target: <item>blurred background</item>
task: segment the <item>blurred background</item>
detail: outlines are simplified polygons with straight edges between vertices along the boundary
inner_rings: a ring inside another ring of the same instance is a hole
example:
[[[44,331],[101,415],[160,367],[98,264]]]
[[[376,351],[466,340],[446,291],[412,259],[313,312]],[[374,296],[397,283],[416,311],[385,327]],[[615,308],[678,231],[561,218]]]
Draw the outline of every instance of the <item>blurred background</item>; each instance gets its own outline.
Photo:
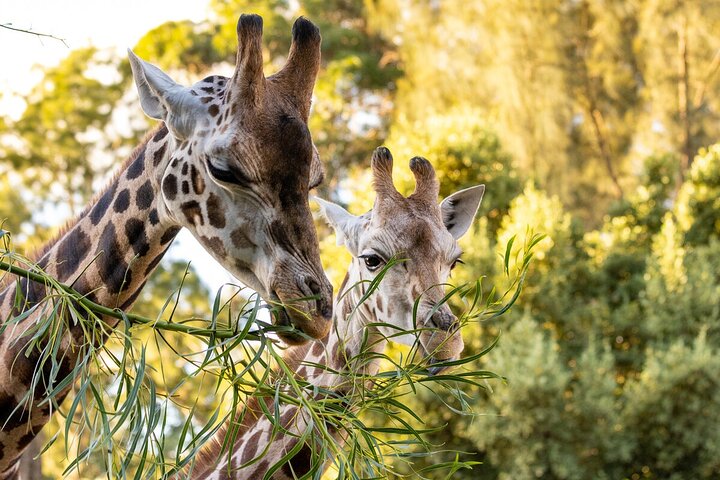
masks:
[[[317,82],[310,128],[328,174],[319,194],[361,214],[371,206],[369,159],[373,148],[386,144],[394,154],[399,188],[413,190],[407,162],[414,155],[426,156],[438,169],[442,196],[482,182],[488,186],[475,227],[462,241],[465,264],[454,271],[452,282],[461,283],[483,277],[488,289],[504,280],[499,256],[511,235],[524,236],[528,228],[548,236],[538,247],[521,299],[510,313],[491,323],[477,323],[466,328],[466,356],[476,352],[501,333],[500,344],[478,366],[508,378],[466,393],[476,416],[458,415],[431,394],[406,399],[430,427],[447,425],[429,438],[439,450],[467,452],[459,458],[483,463],[451,474],[458,479],[562,479],[719,478],[720,466],[720,143],[720,2],[712,0],[309,0],[227,1],[189,2],[29,2],[0,8],[0,23],[54,35],[66,42],[0,29],[0,86],[0,217],[19,251],[31,251],[50,238],[62,223],[80,211],[151,125],[139,108],[124,49],[129,46],[186,85],[211,73],[232,74],[236,44],[235,24],[242,11],[263,15],[267,75],[282,65],[290,40],[290,25],[302,14],[319,24],[323,37],[323,66]],[[189,236],[183,236],[161,265],[133,311],[153,317],[179,282],[188,260],[193,260],[181,306],[183,315],[207,316],[215,290],[230,278],[202,254]],[[327,272],[337,287],[348,258],[326,226],[318,224]],[[62,442],[56,442],[42,458],[44,476],[58,479],[68,460]],[[455,453],[441,453],[425,458],[397,460],[396,474],[414,478],[413,469],[454,458]],[[81,478],[106,478],[97,465],[87,464]],[[183,375],[182,364],[167,366],[167,378]]]

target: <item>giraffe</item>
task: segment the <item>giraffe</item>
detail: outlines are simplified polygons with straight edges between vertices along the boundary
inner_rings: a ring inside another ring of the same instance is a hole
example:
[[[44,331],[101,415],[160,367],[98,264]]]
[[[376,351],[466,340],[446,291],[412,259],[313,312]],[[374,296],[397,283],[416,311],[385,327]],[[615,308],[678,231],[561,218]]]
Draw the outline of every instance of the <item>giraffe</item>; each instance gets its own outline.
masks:
[[[238,279],[258,292],[268,303],[292,304],[292,308],[277,308],[273,320],[278,325],[294,325],[298,333],[282,334],[290,345],[325,336],[330,329],[332,312],[332,288],[321,267],[317,238],[308,201],[308,192],[322,181],[323,171],[307,126],[313,88],[320,65],[320,32],[312,22],[301,17],[293,25],[291,46],[285,66],[267,79],[263,74],[262,17],[242,14],[237,25],[237,65],[231,78],[212,75],[188,88],[178,84],[158,68],[128,53],[143,112],[162,123],[141,142],[101,194],[36,257],[41,269],[97,303],[122,310],[129,309],[181,228],[187,228],[207,251]],[[50,404],[42,401],[53,387],[72,372],[84,334],[79,326],[69,324],[60,350],[56,356],[61,368],[55,382],[38,366],[39,350],[27,351],[28,337],[22,335],[40,319],[31,308],[45,296],[45,286],[23,279],[0,292],[0,325],[24,312],[30,315],[0,333],[0,480],[16,479],[20,456],[51,415]],[[41,388],[31,391],[31,377],[40,368]],[[24,307],[14,306],[16,293],[25,296]],[[118,320],[103,318],[108,331]],[[70,390],[70,385],[57,398],[60,403]],[[21,401],[27,393],[33,401]]]
[[[430,364],[459,358],[464,346],[457,319],[443,299],[443,285],[460,259],[461,251],[456,241],[471,227],[484,192],[484,184],[455,192],[438,205],[439,184],[432,166],[425,158],[415,157],[409,163],[416,180],[416,190],[406,198],[395,189],[392,178],[392,157],[388,148],[380,147],[374,153],[371,161],[376,199],[373,210],[361,216],[354,216],[336,204],[318,199],[323,214],[336,232],[338,242],[349,250],[353,258],[335,300],[332,329],[323,339],[286,350],[285,359],[298,376],[312,385],[343,395],[351,395],[354,387],[352,373],[377,374],[379,367],[378,353],[383,351],[389,341],[411,345],[419,340],[420,348]],[[260,479],[295,446],[308,427],[307,417],[299,406],[279,405],[279,423],[289,434],[274,432],[272,422],[257,410],[254,422],[243,424],[230,455],[220,450],[230,426],[226,425],[203,453],[194,470],[186,470],[181,477],[195,480]],[[304,444],[291,459],[272,475],[273,479],[299,478],[310,473],[317,479],[331,459],[313,459],[313,448]],[[391,258],[405,259],[386,270],[378,287],[364,302],[360,302],[367,289],[367,280],[372,280]],[[430,373],[437,374],[445,368],[429,366]],[[342,433],[336,430],[332,433],[341,441]],[[417,314],[412,315],[417,300]],[[260,457],[266,445],[268,450]],[[254,463],[245,465],[258,457]]]

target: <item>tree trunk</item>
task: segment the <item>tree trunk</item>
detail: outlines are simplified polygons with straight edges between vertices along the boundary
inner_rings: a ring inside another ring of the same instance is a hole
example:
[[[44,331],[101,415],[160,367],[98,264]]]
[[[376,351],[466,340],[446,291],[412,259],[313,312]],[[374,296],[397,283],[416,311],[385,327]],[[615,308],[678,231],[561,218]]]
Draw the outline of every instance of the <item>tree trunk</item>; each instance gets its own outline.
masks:
[[[678,53],[679,57],[678,72],[678,111],[681,130],[681,135],[680,142],[681,146],[680,157],[680,166],[678,187],[683,181],[686,173],[691,165],[693,156],[691,129],[691,108],[690,110],[688,48],[687,42],[688,38],[687,18],[683,16],[680,27],[678,31]]]

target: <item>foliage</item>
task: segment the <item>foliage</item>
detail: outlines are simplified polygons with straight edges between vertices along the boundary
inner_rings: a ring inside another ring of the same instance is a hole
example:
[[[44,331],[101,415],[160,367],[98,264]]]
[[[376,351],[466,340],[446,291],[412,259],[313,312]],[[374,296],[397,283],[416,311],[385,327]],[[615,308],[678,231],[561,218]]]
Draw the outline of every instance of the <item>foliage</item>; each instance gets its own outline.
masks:
[[[687,478],[714,478],[720,469],[717,453],[720,440],[717,429],[713,428],[720,419],[720,397],[717,390],[719,367],[718,351],[706,342],[703,332],[689,344],[677,340],[668,349],[650,350],[642,375],[628,383],[625,392],[625,405],[622,411],[622,422],[628,432],[635,440],[625,475],[641,474],[658,478],[678,479]]]
[[[689,173],[689,179],[683,186],[678,196],[677,215],[683,230],[685,243],[692,245],[701,245],[707,243],[710,238],[717,238],[720,234],[720,185],[720,144],[714,144],[700,151]]]
[[[383,453],[395,476],[433,478],[555,478],[714,478],[720,475],[720,450],[714,429],[720,407],[717,400],[720,296],[720,146],[712,144],[719,136],[720,45],[717,34],[720,11],[714,2],[663,0],[418,1],[349,1],[212,1],[208,19],[162,24],[139,40],[137,53],[190,79],[200,78],[215,63],[234,61],[237,13],[251,10],[264,16],[267,73],[283,64],[293,18],[302,13],[322,26],[324,63],[317,84],[310,127],[328,174],[320,196],[334,197],[359,214],[371,207],[369,191],[370,177],[363,167],[373,148],[387,143],[399,163],[419,154],[435,164],[445,194],[481,182],[488,186],[479,219],[462,241],[464,264],[454,270],[452,282],[461,285],[479,278],[485,293],[508,289],[504,259],[511,268],[528,227],[548,236],[539,243],[518,305],[499,318],[470,324],[465,335],[466,359],[478,354],[500,334],[499,346],[465,366],[471,371],[494,371],[507,380],[478,384],[448,402],[443,390],[421,389],[400,399],[413,428],[430,429],[421,440],[398,437],[396,415],[382,406],[383,397],[355,421],[392,430],[372,433],[380,443],[402,442],[403,454]],[[46,198],[79,207],[112,161],[98,156],[95,139],[117,148],[138,135],[118,135],[108,111],[127,104],[127,65],[94,50],[72,52],[27,98],[28,109],[19,123],[5,118],[0,126],[1,173],[0,186],[0,215],[22,244],[37,244],[48,236]],[[198,338],[162,332],[148,326],[128,330],[136,349],[145,345],[145,366],[172,358],[161,372],[147,367],[141,390],[146,402],[151,383],[161,397],[182,382],[181,393],[198,399],[185,440],[170,432],[164,442],[167,458],[172,457],[206,426],[217,424],[236,400],[216,375],[231,362],[206,375],[187,368],[188,352],[208,348]],[[184,267],[175,263],[156,275],[134,313],[154,320],[184,275]],[[180,299],[180,317],[214,318],[200,283],[190,274]],[[325,227],[319,226],[324,265],[336,286],[342,280],[347,253],[333,245]],[[106,456],[98,452],[82,464],[86,477],[101,476]],[[162,400],[169,431],[183,409],[170,394]],[[96,79],[91,72],[119,63],[120,73],[109,82]],[[47,453],[53,460],[65,458],[58,440]],[[108,347],[118,359],[125,350],[121,341]],[[122,464],[123,445],[124,437],[110,463]],[[406,192],[413,188],[409,175],[397,185]],[[82,451],[92,445],[87,436],[74,444]],[[116,378],[136,377],[134,365]],[[468,302],[456,296],[452,304],[459,309]]]
[[[54,194],[67,203],[72,211],[87,200],[93,191],[93,181],[101,172],[88,160],[96,149],[110,151],[113,145],[103,142],[105,130],[111,119],[114,106],[124,92],[124,78],[101,81],[96,78],[97,73],[113,64],[113,60],[102,56],[98,50],[91,48],[73,51],[57,66],[47,71],[42,82],[33,89],[26,100],[27,106],[20,119],[7,129],[18,140],[3,150],[4,161],[16,170],[22,169],[30,188]]]
[[[354,472],[375,476],[387,473],[382,456],[402,458],[404,448],[422,446],[431,454],[432,446],[423,441],[421,435],[437,428],[415,428],[402,417],[418,420],[416,414],[402,406],[401,399],[418,390],[445,391],[458,410],[464,410],[467,400],[460,386],[482,387],[481,381],[497,377],[485,369],[462,368],[485,356],[493,346],[464,359],[433,362],[433,368],[456,367],[453,373],[429,375],[430,356],[420,355],[417,344],[399,362],[381,353],[363,352],[359,355],[381,356],[390,367],[372,376],[361,371],[349,375],[359,393],[339,399],[334,392],[318,392],[318,387],[298,378],[282,357],[282,348],[270,334],[293,327],[275,327],[260,320],[258,314],[265,307],[256,294],[238,307],[216,295],[210,320],[176,319],[177,305],[168,300],[156,319],[103,307],[45,274],[41,268],[11,250],[3,231],[4,249],[0,253],[0,270],[44,285],[48,295],[32,307],[22,308],[23,298],[16,298],[20,313],[9,317],[0,328],[0,333],[13,328],[31,313],[39,311],[41,319],[23,334],[28,342],[27,350],[39,358],[33,385],[23,402],[30,401],[33,392],[41,392],[56,411],[60,407],[57,399],[68,386],[72,389],[72,400],[61,410],[65,419],[63,428],[66,439],[71,431],[77,450],[71,454],[69,442],[64,445],[70,460],[62,475],[74,472],[85,479],[98,467],[110,478],[151,478],[172,476],[194,462],[198,452],[226,422],[253,397],[275,401],[276,407],[264,413],[273,421],[275,435],[280,432],[279,409],[282,405],[300,405],[311,419],[308,430],[302,434],[302,443],[312,446],[320,463],[330,460],[344,478],[356,478]],[[532,250],[542,237],[530,236],[519,254],[523,260],[508,273],[510,288],[499,297],[492,293],[485,300],[478,284],[454,288],[449,295],[460,295],[467,307],[460,317],[459,329],[482,318],[496,318],[508,310],[518,298],[532,255]],[[75,341],[79,360],[68,377],[63,376],[56,354],[72,326],[80,326],[83,334]],[[232,400],[232,405],[215,405],[206,414],[199,398],[181,394],[192,379],[201,378],[201,384],[214,385],[213,396]],[[360,415],[367,411],[391,420],[395,427],[379,427],[361,420]],[[149,363],[147,353],[152,344],[165,346],[165,355]],[[176,332],[184,335],[183,347],[197,345],[190,353],[182,352],[170,338]],[[168,377],[164,370],[179,361],[187,365],[180,376]],[[367,287],[365,299],[378,287],[385,273],[381,272]],[[450,462],[442,468],[461,468],[472,464]],[[114,330],[106,321],[111,318],[121,321]],[[382,438],[389,432],[397,438],[390,444]],[[278,469],[291,457],[285,457],[269,471]],[[342,432],[337,436],[327,427],[332,424]],[[397,262],[388,262],[383,271],[397,266]],[[235,446],[235,439],[230,437],[225,446]],[[99,465],[89,464],[89,458],[98,458]],[[97,340],[108,335],[112,340],[106,343]],[[179,436],[168,435],[171,430],[180,430]]]

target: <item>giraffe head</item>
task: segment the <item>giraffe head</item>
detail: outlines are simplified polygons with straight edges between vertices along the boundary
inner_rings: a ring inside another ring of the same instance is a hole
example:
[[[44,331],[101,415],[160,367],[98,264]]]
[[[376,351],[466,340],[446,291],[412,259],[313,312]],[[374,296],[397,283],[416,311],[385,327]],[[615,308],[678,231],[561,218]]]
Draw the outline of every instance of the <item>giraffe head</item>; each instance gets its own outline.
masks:
[[[353,257],[349,273],[350,280],[372,280],[390,259],[402,260],[387,270],[377,289],[365,302],[373,321],[390,325],[377,327],[387,339],[406,344],[414,344],[416,335],[401,333],[410,330],[420,330],[419,340],[425,354],[435,360],[457,359],[463,348],[463,341],[457,323],[457,319],[443,299],[444,295],[443,287],[461,255],[457,240],[465,234],[474,219],[484,192],[484,185],[479,185],[456,192],[438,204],[439,184],[432,166],[425,158],[417,157],[410,160],[410,168],[416,179],[416,190],[407,198],[395,189],[392,178],[392,157],[388,148],[380,147],[375,152],[371,161],[376,195],[374,209],[361,216],[354,216],[338,205],[318,199],[325,216],[336,231],[339,243],[345,244]],[[413,312],[417,301],[417,313]]]
[[[167,129],[157,134],[168,138],[159,155],[155,153],[158,183],[161,187],[165,214],[178,224],[189,229],[206,250],[234,275],[272,304],[285,304],[273,314],[276,325],[293,325],[310,337],[323,337],[331,326],[332,288],[321,267],[317,238],[308,203],[308,191],[322,182],[323,171],[307,125],[314,85],[320,64],[320,32],[314,24],[303,18],[297,19],[292,28],[292,43],[286,64],[279,72],[266,78],[263,73],[262,18],[256,15],[242,15],[237,24],[238,44],[236,68],[232,77],[210,76],[190,87],[181,86],[158,68],[128,52],[143,111],[150,117],[163,121]],[[303,336],[288,333],[282,337],[291,343],[302,343]]]

